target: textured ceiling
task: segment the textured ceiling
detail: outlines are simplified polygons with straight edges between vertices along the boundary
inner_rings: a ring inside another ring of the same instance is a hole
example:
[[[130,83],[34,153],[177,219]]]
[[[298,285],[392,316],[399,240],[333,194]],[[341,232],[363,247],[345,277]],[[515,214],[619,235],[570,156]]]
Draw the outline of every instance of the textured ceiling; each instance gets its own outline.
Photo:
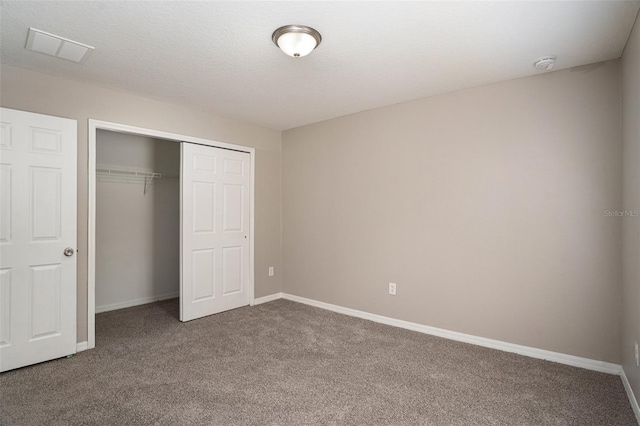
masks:
[[[559,56],[556,70],[616,58],[621,55],[639,7],[639,1],[385,2],[79,2],[1,2],[1,59],[3,63],[209,110],[216,114],[278,129],[286,129],[369,109],[469,87],[540,73],[531,64],[539,57],[550,54]],[[29,26],[97,47],[84,66],[24,49]],[[271,41],[272,31],[285,24],[306,24],[322,32],[323,42],[309,57],[295,59],[282,54]]]

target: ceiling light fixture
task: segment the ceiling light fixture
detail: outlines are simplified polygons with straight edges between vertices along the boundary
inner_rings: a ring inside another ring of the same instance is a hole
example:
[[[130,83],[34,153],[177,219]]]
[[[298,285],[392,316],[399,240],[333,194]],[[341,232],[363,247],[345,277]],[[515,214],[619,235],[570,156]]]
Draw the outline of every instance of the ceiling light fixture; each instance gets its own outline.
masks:
[[[302,57],[307,55],[313,51],[321,42],[322,38],[319,32],[311,27],[300,25],[287,25],[276,29],[272,35],[273,42],[286,54],[293,57]]]

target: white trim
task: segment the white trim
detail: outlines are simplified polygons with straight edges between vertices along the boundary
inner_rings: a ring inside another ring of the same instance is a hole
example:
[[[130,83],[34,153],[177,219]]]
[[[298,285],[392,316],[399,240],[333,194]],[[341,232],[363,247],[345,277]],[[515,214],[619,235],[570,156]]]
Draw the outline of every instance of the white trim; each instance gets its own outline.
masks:
[[[95,307],[95,314],[131,307],[142,305],[165,300],[174,298],[178,298],[180,295],[179,291],[156,296],[147,297],[133,300]]]
[[[253,306],[266,303],[283,298],[284,293],[280,292],[281,293],[276,293],[258,298],[254,299]]]
[[[541,359],[600,372],[619,375],[622,370],[620,365],[541,349],[485,338],[428,326],[416,323],[391,318],[314,300],[298,296],[283,293],[282,298],[339,313],[393,326],[449,339],[522,355],[534,358]]]
[[[255,299],[255,273],[254,269],[255,225],[255,150],[251,149],[250,154],[250,230],[250,254],[249,252],[250,260],[249,276],[250,285],[248,290],[249,292],[249,296],[250,306],[253,306]],[[182,260],[182,253],[181,258]]]
[[[87,278],[87,312],[88,344],[87,348],[91,349],[95,347],[95,248],[96,202],[96,140],[98,124],[90,119],[88,125],[88,230],[88,238],[87,255],[88,259]]]
[[[255,278],[254,267],[255,229],[254,225],[255,199],[255,148],[215,141],[189,136],[109,122],[89,119],[88,124],[88,244],[88,292],[87,301],[88,349],[95,348],[95,237],[96,199],[95,195],[96,183],[95,179],[96,165],[96,139],[97,129],[108,130],[123,133],[140,135],[179,142],[185,142],[245,152],[250,153],[250,168],[251,172],[250,191],[250,271],[249,286],[250,304],[254,305],[254,282]]]
[[[623,368],[622,367],[620,374],[625,389],[638,423],[640,426],[640,407],[636,398],[635,397],[633,390],[630,384]]]
[[[88,349],[88,342],[86,341],[82,341],[84,342],[77,342],[76,345],[76,353],[84,351]]]
[[[184,267],[183,256],[184,252],[183,247],[183,242],[184,228],[183,224],[184,216],[183,214],[184,194],[182,182],[182,176],[184,172],[183,167],[184,147],[181,143],[180,148],[180,177],[178,181],[179,191],[179,201],[180,205],[179,212],[179,271],[180,278],[179,299],[179,309],[178,314],[181,321],[183,320],[184,305],[185,297],[184,295],[185,289],[182,284]]]

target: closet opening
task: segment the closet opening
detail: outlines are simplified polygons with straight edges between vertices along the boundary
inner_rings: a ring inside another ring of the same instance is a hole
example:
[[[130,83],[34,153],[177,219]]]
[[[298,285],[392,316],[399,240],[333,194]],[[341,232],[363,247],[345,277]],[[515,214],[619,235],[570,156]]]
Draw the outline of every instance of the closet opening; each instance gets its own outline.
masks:
[[[141,135],[121,133],[99,129],[96,136],[96,155],[95,288],[95,313],[111,311],[179,297],[180,281],[180,143]]]
[[[95,347],[95,314],[178,297],[174,310],[176,319],[186,322],[232,309],[254,305],[254,274],[255,148],[131,126],[90,119],[88,129],[88,179],[87,292],[79,285],[78,316],[87,322],[78,321],[78,335],[83,336],[86,332],[87,340],[78,342],[78,351]]]

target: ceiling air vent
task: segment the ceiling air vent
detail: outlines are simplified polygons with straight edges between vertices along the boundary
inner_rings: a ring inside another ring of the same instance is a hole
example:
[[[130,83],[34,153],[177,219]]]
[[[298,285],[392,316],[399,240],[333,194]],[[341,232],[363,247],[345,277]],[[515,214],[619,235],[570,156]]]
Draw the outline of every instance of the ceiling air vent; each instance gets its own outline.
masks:
[[[26,45],[26,49],[60,58],[78,63],[84,63],[95,48],[81,43],[64,38],[39,30],[33,28],[29,28],[28,38]]]

